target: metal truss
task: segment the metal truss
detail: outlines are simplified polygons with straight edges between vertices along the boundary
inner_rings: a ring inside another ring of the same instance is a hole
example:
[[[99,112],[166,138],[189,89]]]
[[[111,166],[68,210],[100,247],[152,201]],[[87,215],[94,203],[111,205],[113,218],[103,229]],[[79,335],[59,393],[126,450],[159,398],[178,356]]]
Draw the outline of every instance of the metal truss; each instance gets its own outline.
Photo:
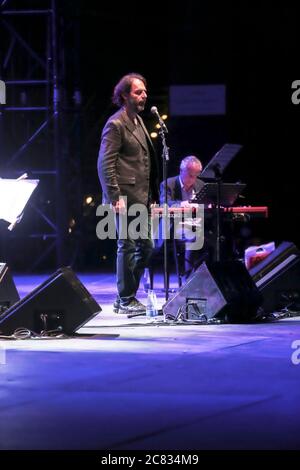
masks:
[[[74,264],[81,236],[81,209],[82,205],[80,163],[80,95],[78,90],[74,94],[71,106],[66,99],[64,39],[66,25],[58,8],[57,0],[34,2],[25,0],[21,5],[27,9],[15,9],[20,4],[11,0],[0,0],[0,25],[2,48],[2,58],[0,55],[0,78],[6,82],[7,96],[6,105],[0,109],[0,134],[2,141],[0,148],[0,173],[2,177],[15,177],[27,172],[30,177],[40,180],[38,188],[25,212],[23,220],[5,242],[5,249],[11,264],[22,267],[22,260],[27,270],[33,270],[70,264]],[[42,8],[36,8],[37,3],[41,4]]]

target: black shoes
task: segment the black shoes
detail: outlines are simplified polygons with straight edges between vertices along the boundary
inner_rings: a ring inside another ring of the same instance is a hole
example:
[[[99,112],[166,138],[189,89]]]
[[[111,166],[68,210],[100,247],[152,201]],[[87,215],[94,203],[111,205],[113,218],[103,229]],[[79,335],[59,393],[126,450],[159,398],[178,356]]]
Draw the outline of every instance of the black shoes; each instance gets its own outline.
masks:
[[[128,304],[124,305],[120,303],[119,299],[116,300],[113,305],[113,309],[114,313],[126,314],[129,313],[142,313],[140,314],[146,313],[146,306],[144,305],[136,299],[134,297]]]
[[[113,304],[113,311],[114,313],[118,313],[120,305],[120,300],[118,299],[117,298]]]

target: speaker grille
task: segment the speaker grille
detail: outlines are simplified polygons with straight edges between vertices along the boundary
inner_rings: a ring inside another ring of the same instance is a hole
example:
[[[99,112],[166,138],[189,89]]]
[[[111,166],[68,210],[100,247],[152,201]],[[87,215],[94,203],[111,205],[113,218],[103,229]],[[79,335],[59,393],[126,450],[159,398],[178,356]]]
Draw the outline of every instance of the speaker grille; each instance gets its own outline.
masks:
[[[300,310],[300,251],[292,242],[284,241],[267,257],[261,262],[250,270],[249,272],[263,296],[263,308],[266,313],[270,313],[281,310],[284,308],[289,308],[292,310]]]
[[[11,335],[16,329],[21,327],[26,328],[39,334],[43,330],[59,329],[66,334],[71,335],[93,317],[101,311],[101,308],[95,300],[81,283],[70,268],[62,268],[57,271],[48,279],[12,307],[7,310],[0,320],[0,333],[7,335]]]
[[[262,297],[259,291],[244,265],[238,261],[230,261],[226,262],[217,262],[208,265],[204,262],[185,285],[164,305],[163,310],[166,317],[172,319],[178,318],[179,311],[188,310],[187,304],[191,302],[198,303],[198,308],[207,319],[216,317],[221,318],[230,322],[238,322],[251,321],[257,318],[258,314],[258,309],[262,302]]]

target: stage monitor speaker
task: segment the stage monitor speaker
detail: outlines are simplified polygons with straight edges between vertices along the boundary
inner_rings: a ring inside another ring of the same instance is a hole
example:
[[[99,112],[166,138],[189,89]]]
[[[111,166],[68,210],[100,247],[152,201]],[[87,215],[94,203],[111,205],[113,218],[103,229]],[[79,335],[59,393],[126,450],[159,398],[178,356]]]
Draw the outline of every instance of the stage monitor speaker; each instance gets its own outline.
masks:
[[[284,308],[288,308],[300,310],[300,253],[298,249],[292,242],[284,241],[269,255],[262,261],[252,268],[249,272],[263,296],[263,304],[262,306],[266,313],[269,313],[282,310]]]
[[[12,335],[17,328],[25,328],[38,334],[44,331],[49,331],[56,330],[66,334],[71,335],[88,321],[101,311],[101,308],[88,291],[79,280],[70,268],[65,267],[60,269],[53,274],[48,279],[26,296],[6,311],[0,317],[0,333],[4,335]]]
[[[18,302],[20,298],[16,287],[12,277],[9,269],[6,263],[0,263],[0,315],[17,302]]]
[[[163,307],[163,312],[166,318],[173,319],[177,319],[180,313],[185,312],[185,318],[193,320],[204,316],[208,319],[217,318],[235,323],[253,321],[259,318],[259,308],[262,302],[262,297],[254,282],[243,263],[238,261],[225,261],[208,264],[203,262],[198,269],[187,282]]]

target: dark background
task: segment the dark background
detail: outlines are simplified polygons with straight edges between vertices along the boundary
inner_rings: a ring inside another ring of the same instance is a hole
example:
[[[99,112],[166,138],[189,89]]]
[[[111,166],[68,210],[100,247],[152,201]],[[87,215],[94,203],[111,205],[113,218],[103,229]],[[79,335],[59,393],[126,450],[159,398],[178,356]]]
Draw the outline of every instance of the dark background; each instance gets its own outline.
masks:
[[[65,88],[67,96],[71,96],[75,89],[80,89],[82,96],[80,143],[81,158],[80,181],[83,196],[91,193],[95,199],[95,206],[84,208],[81,235],[80,256],[74,259],[74,266],[80,269],[94,269],[111,265],[115,255],[115,243],[97,241],[95,234],[96,219],[95,208],[102,198],[96,169],[101,130],[108,116],[115,111],[110,102],[113,87],[122,75],[132,71],[139,72],[147,78],[149,97],[147,108],[143,116],[150,131],[156,125],[148,109],[153,105],[157,105],[161,113],[168,112],[168,86],[175,84],[226,84],[226,115],[222,116],[168,118],[170,155],[169,175],[176,175],[180,159],[189,154],[196,154],[205,165],[217,150],[226,142],[239,143],[244,147],[226,171],[225,181],[241,181],[247,183],[243,203],[268,206],[271,213],[268,222],[260,223],[258,235],[261,241],[291,240],[300,246],[298,196],[299,123],[300,107],[291,103],[291,83],[299,77],[299,8],[292,2],[282,5],[269,1],[256,5],[251,2],[199,2],[186,0],[178,5],[173,2],[117,5],[113,2],[101,2],[65,1],[60,3],[60,12],[65,22],[64,46],[65,50]],[[14,265],[19,267],[6,245],[4,256],[9,257]],[[157,151],[161,153],[160,143],[156,140]],[[76,130],[70,135],[70,139],[76,139]]]

